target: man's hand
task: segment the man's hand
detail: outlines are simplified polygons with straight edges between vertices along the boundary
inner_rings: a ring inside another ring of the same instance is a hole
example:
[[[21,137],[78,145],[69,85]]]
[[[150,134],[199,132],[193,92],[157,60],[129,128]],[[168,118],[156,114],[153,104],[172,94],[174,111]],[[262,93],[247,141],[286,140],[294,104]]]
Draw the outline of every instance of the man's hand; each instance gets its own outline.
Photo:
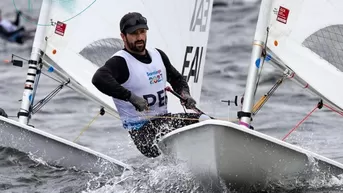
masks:
[[[182,92],[182,95],[181,95],[184,100],[185,101],[181,101],[182,104],[188,109],[193,109],[195,107],[196,103],[196,101],[192,98],[188,92]]]
[[[129,99],[129,102],[137,109],[135,110],[142,112],[140,111],[148,110],[148,104],[146,100],[145,99],[135,95],[132,92],[131,95]]]
[[[8,118],[8,116],[5,111],[1,108],[0,109],[0,116],[4,116],[4,117]]]

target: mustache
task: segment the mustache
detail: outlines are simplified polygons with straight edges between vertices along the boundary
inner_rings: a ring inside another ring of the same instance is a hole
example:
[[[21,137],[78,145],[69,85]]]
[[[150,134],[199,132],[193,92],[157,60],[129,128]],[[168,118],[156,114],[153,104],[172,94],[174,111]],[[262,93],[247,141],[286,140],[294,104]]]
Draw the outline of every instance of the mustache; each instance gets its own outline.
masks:
[[[135,42],[135,44],[142,43],[144,44],[146,42],[143,40],[139,40]]]

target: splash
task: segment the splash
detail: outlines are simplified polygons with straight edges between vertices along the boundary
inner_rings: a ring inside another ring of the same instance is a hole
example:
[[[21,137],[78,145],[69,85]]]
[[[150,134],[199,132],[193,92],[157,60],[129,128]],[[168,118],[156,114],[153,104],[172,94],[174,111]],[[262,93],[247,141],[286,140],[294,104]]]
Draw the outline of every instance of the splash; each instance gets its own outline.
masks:
[[[309,178],[307,182],[308,186],[309,189],[338,188],[342,190],[343,180],[343,173],[337,175],[330,171],[330,169],[326,169],[325,166],[320,165],[320,161],[317,160],[313,157],[309,155],[308,156],[310,164],[310,174]]]
[[[200,183],[195,180],[194,176],[190,173],[185,164],[173,162],[164,157],[165,158],[149,159],[142,165],[133,172],[124,172],[122,176],[117,178],[113,178],[108,181],[105,185],[97,189],[88,189],[82,193],[94,193],[117,192],[124,193],[128,192],[132,193],[165,192],[206,192],[203,188]]]
[[[266,189],[267,192],[291,192],[298,191],[303,192],[323,190],[328,190],[343,191],[343,173],[337,175],[337,170],[335,173],[334,170],[336,169],[331,167],[333,166],[329,166],[313,157],[312,155],[308,154],[308,162],[306,170],[297,177],[294,183],[294,178],[288,179],[284,178],[282,181],[274,182],[269,183]]]

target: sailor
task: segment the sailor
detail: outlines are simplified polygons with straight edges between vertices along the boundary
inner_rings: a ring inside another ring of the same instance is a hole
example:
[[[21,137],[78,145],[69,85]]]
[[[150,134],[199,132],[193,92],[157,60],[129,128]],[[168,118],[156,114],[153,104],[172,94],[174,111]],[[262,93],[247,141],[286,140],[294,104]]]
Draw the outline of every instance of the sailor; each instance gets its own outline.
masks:
[[[0,12],[0,36],[6,40],[10,42],[15,42],[19,44],[23,44],[26,39],[26,36],[25,29],[22,25],[20,28],[20,17],[22,13],[21,11],[17,11],[16,18],[14,22],[8,21],[10,20],[4,19],[2,18],[1,9]]]
[[[167,97],[165,89],[168,80],[173,89],[185,99],[184,106],[188,109],[195,108],[196,102],[191,96],[189,87],[183,76],[173,67],[167,55],[160,49],[156,48],[146,49],[147,33],[148,27],[146,18],[134,11],[123,16],[120,22],[121,37],[124,43],[124,48],[116,53],[101,67],[96,72],[93,77],[92,82],[99,91],[112,97],[117,109],[124,128],[127,129],[138,150],[147,157],[156,157],[161,154],[157,147],[157,143],[160,137],[173,130],[194,123],[199,122],[199,119],[205,119],[210,117],[196,113],[182,113],[174,114],[168,113],[167,104]]]

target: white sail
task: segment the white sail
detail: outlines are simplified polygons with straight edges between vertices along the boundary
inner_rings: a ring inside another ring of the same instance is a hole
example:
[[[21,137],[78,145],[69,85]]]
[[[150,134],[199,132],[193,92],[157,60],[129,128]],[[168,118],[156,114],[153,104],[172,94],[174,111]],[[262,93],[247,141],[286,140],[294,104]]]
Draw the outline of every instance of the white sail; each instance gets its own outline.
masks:
[[[274,0],[272,7],[269,26],[270,28],[268,42],[268,47],[272,54],[278,58],[282,64],[293,71],[305,86],[325,100],[333,105],[340,110],[343,110],[343,90],[334,87],[343,81],[343,14],[341,11],[343,8],[343,1],[337,0]]]
[[[45,48],[51,44],[44,42],[44,39],[49,41],[51,29],[48,24],[48,19],[53,14],[52,11],[57,11],[52,6],[58,1],[44,0],[41,6],[40,14],[37,28],[32,48],[31,56],[28,62],[29,65],[25,83],[21,107],[18,113],[19,118],[18,122],[4,117],[0,115],[0,131],[1,135],[0,140],[0,146],[7,147],[11,147],[17,149],[30,155],[36,156],[50,164],[61,166],[68,168],[74,168],[94,172],[108,172],[107,168],[112,168],[110,172],[122,172],[127,169],[131,169],[131,167],[119,161],[105,155],[59,137],[47,133],[28,125],[30,113],[30,109],[35,91],[39,78],[38,68],[40,68],[42,59],[42,51],[54,51]],[[78,77],[71,77],[73,87],[86,95],[90,93],[86,85],[79,85],[74,79],[84,80]],[[54,70],[51,66],[48,71],[54,72],[63,79],[69,79],[65,75],[58,70]],[[71,62],[78,62],[71,54]],[[66,53],[64,57],[69,57],[65,49],[61,50]],[[58,60],[64,61],[63,59],[57,58]],[[100,103],[104,104],[104,102],[100,100]],[[91,97],[97,101],[97,98]],[[79,64],[81,70],[82,68]]]
[[[335,84],[340,84],[343,80],[341,56],[343,39],[340,25],[343,21],[341,11],[343,7],[343,0],[262,0],[252,47],[251,62],[249,67],[242,109],[239,113],[240,119],[239,124],[214,120],[207,120],[175,130],[165,135],[158,144],[163,153],[187,164],[189,169],[204,187],[216,192],[224,192],[221,188],[224,183],[229,191],[248,192],[252,190],[258,191],[266,191],[266,187],[276,188],[272,184],[282,185],[293,190],[303,186],[301,182],[308,183],[308,172],[313,170],[312,166],[315,165],[318,171],[334,176],[342,175],[343,169],[342,164],[283,141],[263,134],[256,130],[251,129],[251,115],[258,78],[259,70],[264,61],[268,61],[290,74],[290,77],[339,109],[343,109],[343,91],[335,88]],[[263,49],[268,45],[269,56],[264,58]],[[269,37],[267,32],[269,28]]]
[[[170,0],[157,1],[149,0],[144,1],[134,0],[128,0],[124,1],[114,0],[74,0],[70,1],[52,1],[52,5],[49,17],[51,23],[47,24],[46,34],[47,38],[46,44],[41,47],[48,58],[52,60],[54,64],[59,66],[65,73],[80,84],[84,89],[82,92],[94,99],[107,109],[115,111],[115,107],[111,98],[97,90],[91,83],[92,77],[96,70],[101,66],[118,50],[123,48],[123,43],[120,36],[119,23],[122,16],[129,12],[139,12],[147,18],[149,28],[147,42],[147,47],[154,47],[162,49],[168,55],[170,60],[174,67],[188,77],[191,93],[198,102],[199,100],[201,91],[203,70],[204,68],[208,37],[210,25],[213,1],[209,0],[190,0],[192,1]],[[175,105],[178,100],[174,97],[169,97],[169,111],[181,111],[181,105]]]

